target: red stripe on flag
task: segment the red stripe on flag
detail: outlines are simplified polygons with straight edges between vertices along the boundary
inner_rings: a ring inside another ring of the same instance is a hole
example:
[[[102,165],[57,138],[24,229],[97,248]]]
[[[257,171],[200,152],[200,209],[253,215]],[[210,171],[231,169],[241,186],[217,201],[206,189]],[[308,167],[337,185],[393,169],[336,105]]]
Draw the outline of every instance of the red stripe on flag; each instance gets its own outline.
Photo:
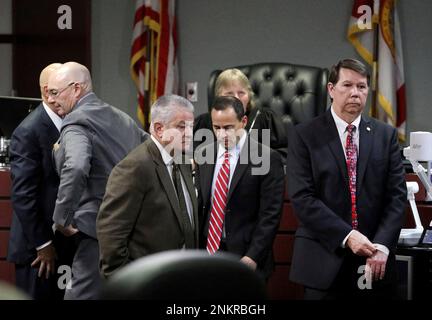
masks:
[[[146,91],[140,93],[138,99],[140,115],[142,111],[144,121],[143,126],[147,130],[149,119],[149,112],[154,99],[158,98],[162,95],[175,92],[177,75],[174,68],[175,56],[175,48],[170,47],[170,39],[176,45],[176,34],[170,32],[175,31],[175,26],[171,26],[170,19],[174,22],[175,16],[170,17],[175,6],[175,0],[157,0],[147,1],[148,6],[144,5],[142,0],[137,0],[137,5],[134,16],[133,37],[131,47],[131,73],[138,89],[142,91],[146,83]],[[174,54],[174,58],[171,62],[167,59]],[[169,88],[169,92],[165,92],[165,88]]]
[[[159,22],[159,14],[157,11],[153,10],[153,8],[142,5],[144,6],[139,7],[135,13],[134,21],[134,25],[141,21],[147,16],[151,19],[156,21]]]
[[[158,77],[157,92],[158,96],[164,94],[165,85],[168,66],[169,41],[170,37],[170,30],[169,26],[170,24],[169,19],[168,0],[161,0],[161,21],[160,46],[159,50],[158,73]]]
[[[396,126],[399,127],[402,123],[406,121],[406,97],[405,84],[404,84],[396,91],[397,97],[397,113]]]

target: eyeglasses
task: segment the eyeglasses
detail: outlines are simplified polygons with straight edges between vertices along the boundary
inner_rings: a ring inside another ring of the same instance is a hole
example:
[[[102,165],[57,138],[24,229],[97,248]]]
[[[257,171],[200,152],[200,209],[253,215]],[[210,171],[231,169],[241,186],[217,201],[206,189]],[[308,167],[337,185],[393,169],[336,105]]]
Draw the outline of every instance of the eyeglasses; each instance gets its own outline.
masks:
[[[48,90],[48,96],[52,96],[50,97],[55,98],[57,97],[64,91],[73,85],[77,83],[76,82],[72,82],[68,84],[65,88],[61,89],[62,90],[52,89]]]

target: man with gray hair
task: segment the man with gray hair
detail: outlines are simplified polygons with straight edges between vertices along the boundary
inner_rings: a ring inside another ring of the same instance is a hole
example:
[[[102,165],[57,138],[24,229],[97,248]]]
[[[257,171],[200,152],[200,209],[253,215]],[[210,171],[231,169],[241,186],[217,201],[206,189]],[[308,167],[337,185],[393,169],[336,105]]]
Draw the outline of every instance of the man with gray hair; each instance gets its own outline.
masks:
[[[105,191],[105,187],[112,168],[130,152],[147,138],[148,134],[139,128],[133,119],[121,111],[100,100],[92,91],[92,85],[90,73],[86,67],[75,62],[68,62],[51,75],[48,84],[49,102],[60,108],[67,114],[62,125],[60,138],[54,149],[54,155],[57,171],[60,177],[60,183],[53,218],[56,228],[66,236],[71,237],[75,243],[76,248],[72,265],[72,278],[66,289],[65,299],[94,299],[98,297],[101,281],[98,265],[99,261],[99,253],[96,232],[96,216]]]
[[[134,150],[113,169],[109,178],[105,195],[97,219],[97,233],[99,241],[101,262],[101,271],[105,277],[109,277],[120,268],[130,262],[144,256],[162,251],[176,249],[192,249],[198,247],[198,223],[196,194],[193,183],[190,162],[184,158],[184,153],[191,148],[194,116],[192,104],[184,98],[176,95],[167,95],[159,98],[152,107],[150,128],[151,138]]]

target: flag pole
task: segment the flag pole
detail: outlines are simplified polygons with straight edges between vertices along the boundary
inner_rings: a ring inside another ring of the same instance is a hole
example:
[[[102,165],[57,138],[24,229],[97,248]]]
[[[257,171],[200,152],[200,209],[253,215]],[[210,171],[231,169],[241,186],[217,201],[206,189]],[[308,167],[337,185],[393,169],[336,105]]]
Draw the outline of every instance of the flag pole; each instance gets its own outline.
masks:
[[[371,108],[370,113],[373,118],[378,118],[378,104],[377,100],[378,84],[378,58],[379,44],[378,46],[379,36],[380,19],[379,12],[380,8],[379,3],[380,0],[374,0],[374,12],[373,17],[374,15],[373,24],[374,28],[373,39],[373,58],[372,69],[371,88],[372,92],[371,99]]]
[[[143,124],[144,130],[148,131],[149,127],[148,114],[150,114],[146,111],[150,108],[151,101],[150,92],[150,70],[151,56],[150,58],[152,48],[151,35],[152,31],[149,27],[146,31],[146,39],[147,43],[145,59],[145,65],[144,88],[144,109],[143,107],[144,122]]]

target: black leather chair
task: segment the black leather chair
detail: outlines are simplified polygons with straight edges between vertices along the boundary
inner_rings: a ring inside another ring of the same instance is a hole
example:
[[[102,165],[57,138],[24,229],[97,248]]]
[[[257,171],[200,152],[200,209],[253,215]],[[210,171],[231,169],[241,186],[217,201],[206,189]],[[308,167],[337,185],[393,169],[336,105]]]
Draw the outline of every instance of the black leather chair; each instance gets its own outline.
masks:
[[[102,294],[102,299],[131,300],[143,299],[148,300],[169,300],[174,301],[191,300],[195,301],[242,300],[262,300],[267,298],[264,281],[251,269],[239,261],[239,258],[227,253],[220,253],[211,257],[205,250],[176,250],[174,251],[167,251],[147,256],[132,262],[116,272],[107,282]]]
[[[286,63],[258,63],[256,64],[233,67],[240,70],[248,77],[255,95],[255,102],[258,107],[271,108],[281,117],[283,122],[287,124],[296,124],[312,118],[324,112],[327,107],[327,91],[326,87],[328,79],[328,70],[324,68]],[[210,107],[214,97],[214,87],[217,76],[224,70],[216,70],[211,73],[208,88],[208,102]]]

